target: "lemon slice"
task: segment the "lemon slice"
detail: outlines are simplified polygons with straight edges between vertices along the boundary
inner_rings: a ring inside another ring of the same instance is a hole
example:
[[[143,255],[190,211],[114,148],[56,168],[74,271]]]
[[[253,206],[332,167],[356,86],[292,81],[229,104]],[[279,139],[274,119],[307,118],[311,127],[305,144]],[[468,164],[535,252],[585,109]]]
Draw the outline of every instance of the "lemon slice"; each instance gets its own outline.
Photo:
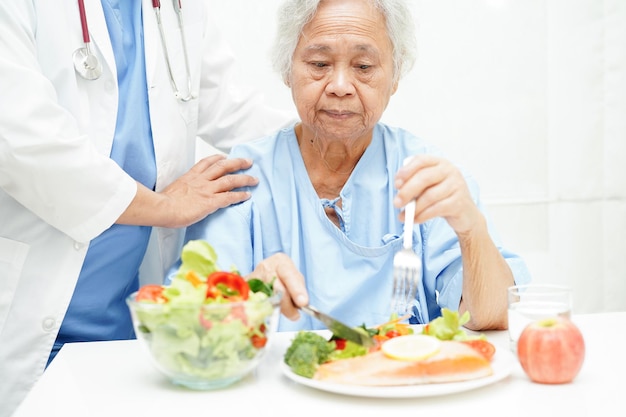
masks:
[[[416,361],[426,359],[440,351],[441,341],[435,337],[421,334],[412,334],[395,337],[384,342],[381,347],[382,352],[387,356],[393,359],[408,361]]]

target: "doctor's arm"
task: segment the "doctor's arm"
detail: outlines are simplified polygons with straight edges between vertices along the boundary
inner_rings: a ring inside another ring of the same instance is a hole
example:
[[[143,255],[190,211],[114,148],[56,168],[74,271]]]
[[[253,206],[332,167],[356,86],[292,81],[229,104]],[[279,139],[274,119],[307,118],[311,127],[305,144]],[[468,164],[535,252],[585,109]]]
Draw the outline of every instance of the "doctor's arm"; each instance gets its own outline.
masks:
[[[190,170],[172,183],[161,192],[154,192],[137,182],[137,193],[126,210],[118,218],[117,223],[122,224],[168,227],[184,227],[198,221],[219,209],[248,199],[251,195],[246,191],[233,191],[241,187],[257,185],[258,180],[251,176],[243,174],[233,174],[233,172],[249,168],[253,162],[247,159],[227,159],[222,155],[214,155],[205,158],[196,163]]]

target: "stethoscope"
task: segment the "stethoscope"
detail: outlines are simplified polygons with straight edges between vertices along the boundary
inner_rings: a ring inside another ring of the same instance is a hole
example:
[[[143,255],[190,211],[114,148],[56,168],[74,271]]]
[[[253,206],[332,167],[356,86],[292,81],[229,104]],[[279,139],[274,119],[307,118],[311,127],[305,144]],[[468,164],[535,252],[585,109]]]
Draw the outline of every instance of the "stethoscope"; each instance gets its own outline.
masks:
[[[161,5],[160,0],[152,0],[153,9],[156,17],[170,81],[172,89],[176,98],[184,102],[189,101],[197,97],[192,93],[190,70],[188,58],[186,38],[183,28],[182,5],[180,0],[172,0],[174,8],[176,12],[181,35],[181,40],[184,55],[186,72],[188,93],[185,96],[179,89],[174,78],[162,24],[160,11]],[[77,73],[83,78],[87,80],[97,80],[102,74],[102,66],[99,60],[91,50],[88,26],[84,5],[84,0],[78,0],[78,4],[80,16],[82,33],[84,46],[76,50],[73,54],[74,67]]]

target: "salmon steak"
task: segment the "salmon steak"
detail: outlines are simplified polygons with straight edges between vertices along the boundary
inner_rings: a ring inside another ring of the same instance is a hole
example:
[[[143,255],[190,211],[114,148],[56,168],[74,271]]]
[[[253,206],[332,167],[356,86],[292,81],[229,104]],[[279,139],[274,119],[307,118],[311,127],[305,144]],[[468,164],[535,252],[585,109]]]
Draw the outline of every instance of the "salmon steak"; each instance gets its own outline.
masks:
[[[394,386],[457,382],[486,377],[493,374],[491,362],[473,348],[463,343],[455,341],[442,341],[438,352],[424,359],[416,360],[401,360],[390,358],[380,350],[361,356],[324,363],[319,366],[313,378],[318,380],[351,385],[374,386]]]

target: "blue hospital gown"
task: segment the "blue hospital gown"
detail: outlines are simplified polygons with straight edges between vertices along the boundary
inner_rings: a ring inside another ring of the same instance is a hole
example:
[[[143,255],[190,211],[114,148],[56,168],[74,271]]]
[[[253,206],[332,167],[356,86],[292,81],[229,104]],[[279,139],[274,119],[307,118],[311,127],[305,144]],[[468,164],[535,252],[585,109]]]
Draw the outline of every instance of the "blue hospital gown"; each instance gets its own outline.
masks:
[[[258,186],[251,188],[252,196],[250,200],[218,211],[187,229],[186,240],[204,239],[216,249],[220,269],[230,269],[233,265],[244,275],[250,273],[259,262],[273,254],[283,252],[290,256],[305,278],[311,304],[352,326],[378,324],[389,320],[394,254],[402,247],[402,224],[398,219],[399,211],[391,204],[396,192],[392,182],[405,157],[422,153],[441,154],[433,146],[406,131],[380,123],[375,127],[372,140],[341,192],[342,208],[339,212],[343,228],[336,227],[325,213],[324,206],[333,203],[318,197],[308,176],[293,128],[282,129],[274,135],[234,147],[230,156],[252,158],[254,165],[247,173],[259,178]],[[441,315],[440,308],[458,309],[462,288],[462,267],[460,249],[456,235],[444,219],[438,218],[414,227],[414,250],[423,260],[423,291],[427,306],[420,306],[421,312],[411,322],[423,322]],[[502,249],[493,227],[489,224],[492,237],[513,271],[517,283],[529,282],[529,274],[520,256]],[[281,316],[278,330],[323,329],[323,324],[302,314],[300,320],[294,322]],[[466,180],[475,202],[482,211],[477,184],[472,177],[465,175]]]

